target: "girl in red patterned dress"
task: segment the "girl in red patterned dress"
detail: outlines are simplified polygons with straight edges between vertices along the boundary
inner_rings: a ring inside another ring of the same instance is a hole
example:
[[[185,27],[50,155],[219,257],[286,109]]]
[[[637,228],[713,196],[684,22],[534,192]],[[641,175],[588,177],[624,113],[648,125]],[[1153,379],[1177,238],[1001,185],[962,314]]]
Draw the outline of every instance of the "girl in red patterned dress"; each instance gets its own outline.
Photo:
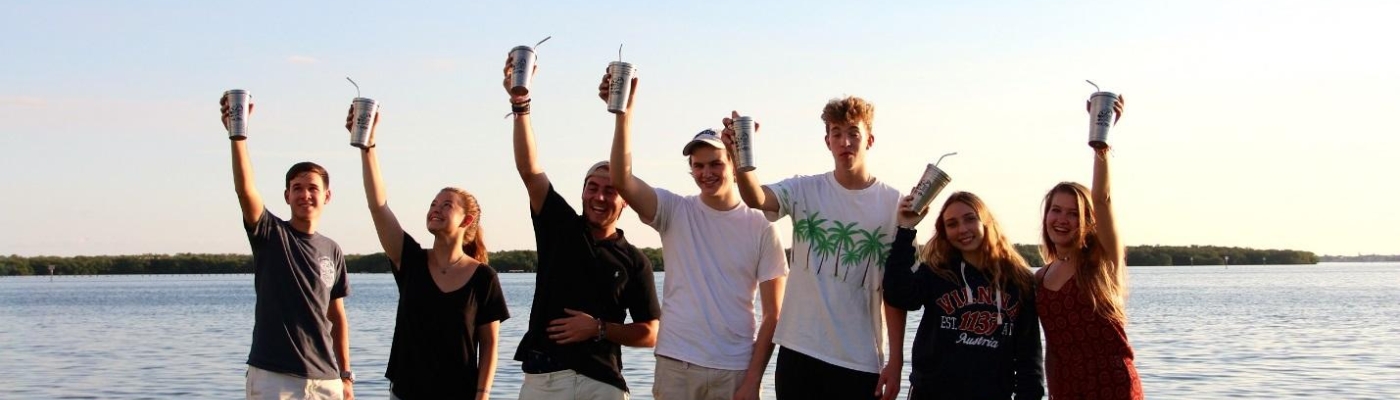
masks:
[[[1107,145],[1094,148],[1093,190],[1077,183],[1067,182],[1058,184],[1045,196],[1042,232],[1043,251],[1048,264],[1037,273],[1038,288],[1035,301],[1046,341],[1045,367],[1050,399],[1143,399],[1141,382],[1133,361],[1134,355],[1125,332],[1126,318],[1125,301],[1127,292],[1124,249],[1119,240],[1111,203]],[[1115,123],[1124,109],[1121,95],[1114,105]]]

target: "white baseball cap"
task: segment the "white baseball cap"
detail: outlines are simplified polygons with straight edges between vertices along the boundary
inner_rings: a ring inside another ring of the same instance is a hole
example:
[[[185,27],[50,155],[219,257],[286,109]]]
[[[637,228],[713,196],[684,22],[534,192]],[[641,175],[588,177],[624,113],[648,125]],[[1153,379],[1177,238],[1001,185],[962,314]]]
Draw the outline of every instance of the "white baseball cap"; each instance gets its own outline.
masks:
[[[712,129],[706,129],[693,136],[695,137],[684,146],[682,153],[685,156],[689,156],[697,145],[705,144],[721,150],[727,149],[717,132]]]

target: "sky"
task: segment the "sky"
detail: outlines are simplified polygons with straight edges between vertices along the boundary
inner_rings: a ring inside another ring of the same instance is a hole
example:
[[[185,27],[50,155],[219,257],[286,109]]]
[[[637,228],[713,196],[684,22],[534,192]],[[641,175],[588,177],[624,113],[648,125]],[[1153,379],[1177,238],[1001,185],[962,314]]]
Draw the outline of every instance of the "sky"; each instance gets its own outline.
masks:
[[[1093,155],[1087,146],[1089,79],[1127,99],[1125,116],[1111,132],[1113,183],[1120,237],[1128,245],[1212,245],[1305,250],[1321,254],[1400,253],[1400,186],[1393,182],[1400,169],[1399,73],[1393,39],[1400,36],[1400,3],[1386,1],[1179,1],[827,2],[412,2],[286,2],[68,1],[10,2],[0,22],[0,253],[26,256],[249,252],[233,190],[229,145],[218,117],[218,97],[229,88],[249,89],[256,104],[248,140],[258,186],[273,213],[288,218],[281,177],[292,163],[310,159],[330,169],[332,197],[318,229],[352,254],[380,252],[366,204],[357,149],[350,147],[342,122],[355,90],[344,78],[350,76],[383,107],[377,142],[390,204],[410,234],[423,240],[427,205],[442,186],[463,186],[481,199],[486,243],[493,250],[534,248],[525,190],[513,168],[508,99],[500,84],[505,55],[512,47],[554,37],[539,48],[539,71],[533,84],[533,116],[541,164],[570,202],[578,207],[584,168],[608,156],[613,120],[594,89],[608,63],[619,56],[637,66],[639,81],[634,128],[634,171],[651,184],[684,194],[698,193],[679,150],[692,135],[737,110],[763,124],[754,142],[758,176],[765,182],[831,171],[819,114],[826,100],[847,95],[863,96],[877,107],[869,166],[878,180],[909,189],[927,164],[945,152],[959,152],[941,165],[954,179],[935,205],[953,191],[973,191],[985,200],[1013,242],[1039,243],[1041,196],[1058,181],[1089,182]],[[659,236],[628,210],[620,224],[634,245],[659,247]],[[922,225],[920,241],[932,233],[931,218]]]

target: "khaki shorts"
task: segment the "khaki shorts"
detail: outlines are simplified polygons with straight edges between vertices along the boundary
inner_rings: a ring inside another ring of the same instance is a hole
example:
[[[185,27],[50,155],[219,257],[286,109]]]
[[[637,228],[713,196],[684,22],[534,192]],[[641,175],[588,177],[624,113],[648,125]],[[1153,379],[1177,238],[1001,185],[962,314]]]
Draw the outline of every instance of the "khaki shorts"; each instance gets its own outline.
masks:
[[[655,381],[652,392],[656,400],[702,400],[706,399],[727,400],[732,399],[743,380],[746,370],[727,370],[704,367],[664,356],[656,356]]]
[[[343,398],[343,382],[338,379],[309,379],[265,370],[248,365],[245,387],[247,400],[279,400],[302,399],[327,400],[339,400]]]
[[[565,370],[556,372],[540,374],[524,374],[524,380],[520,393],[519,400],[628,400],[630,397],[628,393],[616,387],[587,377],[572,370]]]

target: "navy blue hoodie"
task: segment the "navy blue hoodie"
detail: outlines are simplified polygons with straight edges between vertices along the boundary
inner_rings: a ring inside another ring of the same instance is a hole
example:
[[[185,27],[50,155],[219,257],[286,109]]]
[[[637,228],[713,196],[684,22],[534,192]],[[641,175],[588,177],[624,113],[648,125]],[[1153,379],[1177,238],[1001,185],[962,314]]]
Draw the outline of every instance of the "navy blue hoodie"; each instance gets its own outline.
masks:
[[[951,260],[952,265],[943,266],[962,279],[951,281],[937,275],[925,263],[918,263],[917,269],[911,270],[917,259],[913,243],[916,231],[900,227],[894,241],[883,279],[884,299],[889,305],[910,311],[925,309],[914,339],[912,351],[911,399],[1011,399],[1040,399],[1044,392],[1040,329],[1034,303],[1034,290],[1023,292],[1015,284],[1009,284],[999,293],[983,273],[963,260]]]

